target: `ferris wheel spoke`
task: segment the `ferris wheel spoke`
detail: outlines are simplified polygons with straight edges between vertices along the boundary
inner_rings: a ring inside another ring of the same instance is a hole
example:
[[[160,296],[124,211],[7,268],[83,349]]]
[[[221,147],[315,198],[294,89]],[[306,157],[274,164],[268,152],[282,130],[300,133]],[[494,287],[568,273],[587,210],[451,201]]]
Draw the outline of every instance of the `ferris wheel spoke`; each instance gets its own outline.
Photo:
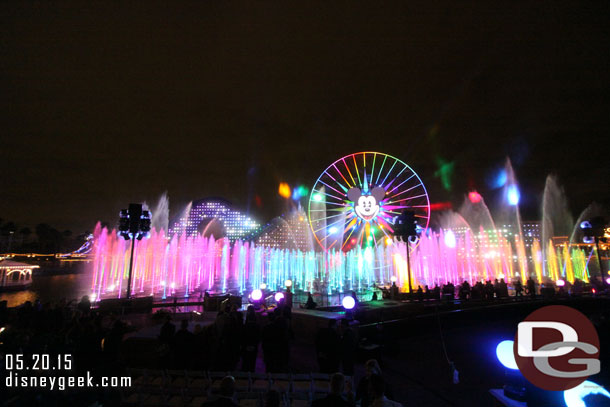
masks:
[[[314,233],[316,233],[326,228],[329,228],[341,222],[342,220],[340,219],[332,223],[326,225],[314,231]]]
[[[384,166],[388,156],[386,155],[384,155],[384,158],[379,171],[378,174],[377,178],[375,182],[376,185],[379,185],[378,180],[379,182],[379,178],[383,171]]]
[[[329,172],[325,171],[325,175],[326,174],[344,191],[342,192],[340,191],[327,184],[327,183],[321,180],[318,181],[341,194],[346,193],[348,190],[348,188],[344,186],[341,182],[337,181]]]
[[[390,182],[386,185],[384,187],[386,190],[390,188],[394,182],[400,179],[400,177],[404,171],[409,167],[405,166],[404,166],[400,172],[390,180]],[[403,181],[400,185],[412,178],[414,176],[412,176],[407,179],[408,180]],[[396,186],[392,191],[397,188]]]
[[[374,177],[374,173],[376,158],[377,154],[375,153],[374,153],[372,166],[371,171],[370,177],[371,183]]]
[[[334,163],[333,166],[339,175],[341,176],[348,187],[349,188],[351,188],[352,187],[348,180],[345,177],[341,171],[340,172]]]
[[[343,163],[355,187],[356,183],[350,170],[346,162],[345,161],[345,156],[342,160]]]
[[[310,209],[310,212],[343,212],[346,210],[343,208],[333,208],[327,209],[323,208],[325,209]]]
[[[324,218],[317,219],[316,222],[320,222],[328,219],[334,218],[338,216],[342,216],[342,215],[340,212],[339,214],[335,214],[330,216],[328,216]]]
[[[394,191],[410,180],[414,177],[415,177],[415,174],[413,174],[391,190],[387,193],[390,194],[394,192]]]
[[[394,232],[392,228],[388,222],[384,219],[382,218],[380,221],[380,225],[382,225],[384,226],[379,228],[389,237],[386,231],[384,230],[386,229],[390,230],[392,233]]]
[[[420,183],[407,189],[394,195],[387,199],[392,199],[403,194],[412,190],[423,184]]]
[[[395,160],[394,164],[392,166],[386,175],[381,183],[381,185],[384,185],[386,180],[396,165],[398,161],[399,160]]]
[[[343,202],[344,200],[344,198],[338,197],[334,195],[330,194],[329,193],[318,190],[313,190],[317,193],[321,194],[337,199],[339,201]],[[325,183],[324,185],[326,185]]]
[[[362,187],[362,182],[360,178],[359,170],[358,169],[358,164],[357,166],[355,155],[352,155],[354,164],[356,171],[359,185]]]
[[[340,191],[328,184],[321,180],[319,180],[320,183],[335,191],[341,195],[342,195],[345,193]],[[344,188],[340,183],[337,184]],[[343,200],[342,198],[341,200]]]

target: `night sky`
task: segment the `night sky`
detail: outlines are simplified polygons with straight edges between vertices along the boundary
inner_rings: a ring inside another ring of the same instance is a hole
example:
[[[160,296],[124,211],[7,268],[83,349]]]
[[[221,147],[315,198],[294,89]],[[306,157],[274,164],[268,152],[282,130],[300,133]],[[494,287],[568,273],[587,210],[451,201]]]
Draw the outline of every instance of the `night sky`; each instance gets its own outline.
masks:
[[[167,1],[163,2],[55,2],[18,0],[0,4],[0,218],[31,226],[43,222],[78,233],[91,229],[97,220],[116,222],[118,211],[130,202],[154,201],[167,189],[173,214],[181,210],[188,201],[207,196],[225,197],[263,223],[286,209],[277,192],[279,181],[312,186],[319,174],[332,162],[346,154],[365,150],[387,152],[409,163],[422,178],[433,202],[451,201],[457,207],[470,188],[476,188],[491,203],[499,194],[490,185],[495,170],[510,156],[522,188],[522,209],[525,219],[536,219],[546,174],[555,172],[565,188],[575,216],[593,200],[610,205],[608,150],[610,146],[610,2],[427,1],[373,2],[336,1],[274,2]],[[449,185],[443,185],[438,168],[450,169]],[[255,205],[254,195],[262,197],[262,208]]]

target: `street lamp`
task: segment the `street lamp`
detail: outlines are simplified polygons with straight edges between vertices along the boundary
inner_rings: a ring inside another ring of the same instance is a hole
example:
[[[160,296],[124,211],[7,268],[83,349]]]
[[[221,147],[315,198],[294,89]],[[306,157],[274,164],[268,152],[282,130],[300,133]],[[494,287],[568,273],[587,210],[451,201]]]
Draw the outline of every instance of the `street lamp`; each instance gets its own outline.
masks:
[[[412,286],[412,279],[410,261],[410,249],[409,244],[412,240],[417,241],[418,234],[417,227],[417,222],[415,218],[415,212],[410,210],[404,210],[401,215],[395,218],[394,229],[395,236],[400,237],[407,245],[407,265],[408,277],[409,293],[413,293]]]
[[[127,290],[127,299],[131,298],[131,285],[133,270],[133,260],[135,248],[135,239],[140,240],[145,237],[149,237],[151,226],[151,218],[152,216],[150,211],[142,209],[142,204],[130,204],[128,209],[124,209],[120,211],[119,226],[119,235],[126,240],[132,240],[131,248]]]

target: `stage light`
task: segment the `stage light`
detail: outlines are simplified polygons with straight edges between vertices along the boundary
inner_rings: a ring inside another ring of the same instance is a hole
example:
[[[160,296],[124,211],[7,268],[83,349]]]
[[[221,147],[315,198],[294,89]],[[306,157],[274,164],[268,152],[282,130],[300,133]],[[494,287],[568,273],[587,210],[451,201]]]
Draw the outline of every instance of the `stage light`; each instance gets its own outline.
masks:
[[[395,276],[391,276],[391,282],[395,282],[397,281],[397,277]]]
[[[250,296],[253,301],[258,301],[262,299],[263,295],[262,291],[260,289],[256,289],[252,291]]]
[[[451,230],[447,230],[444,236],[444,242],[447,247],[451,248],[455,248],[456,246],[456,238],[454,232]]]
[[[468,197],[471,202],[475,204],[481,202],[482,197],[481,196],[478,192],[474,191],[470,191],[472,192],[469,192]]]
[[[314,201],[319,202],[323,200],[323,196],[321,194],[317,193],[313,195],[312,198]]]
[[[166,287],[166,282],[165,281],[161,281],[160,284],[160,285],[164,287],[165,285]]]
[[[275,301],[279,303],[283,298],[284,300],[284,294],[281,292],[277,292],[274,296]]]
[[[557,280],[556,283],[556,284],[558,287],[562,287],[565,286],[565,281],[560,279],[561,280]]]
[[[115,289],[115,285],[113,284],[109,286],[108,289],[110,291],[114,291]]]
[[[606,283],[610,285],[610,278],[609,276],[606,280]]]
[[[386,237],[385,242],[386,246],[388,246],[392,244],[393,242],[391,238],[390,237]]]
[[[518,370],[518,368],[514,355],[513,347],[514,343],[512,340],[504,340],[497,345],[496,350],[496,355],[501,364],[505,367],[512,370]]]
[[[347,296],[343,298],[342,303],[343,307],[347,310],[350,310],[354,308],[355,306],[355,300],[354,298],[350,296]]]
[[[286,199],[291,197],[291,191],[290,187],[287,183],[283,182],[281,184],[280,182],[278,189],[278,193],[281,197],[286,198]]]
[[[91,293],[89,296],[91,302],[95,302],[96,298],[97,297],[95,293]]]
[[[338,230],[338,228],[334,226],[330,227],[328,231],[331,235],[337,232]]]
[[[518,204],[520,200],[520,194],[518,189],[516,185],[510,185],[508,188],[507,195],[507,199],[509,204],[513,206],[519,205]]]
[[[564,400],[566,404],[566,407],[587,407],[584,398],[590,395],[601,395],[605,397],[610,398],[610,393],[601,386],[594,382],[586,380],[579,385],[571,389],[564,391]]]
[[[265,283],[261,283],[259,286],[260,290],[265,290],[267,288],[267,284]]]
[[[288,279],[285,282],[285,286],[287,287],[291,287],[292,285],[292,280]]]

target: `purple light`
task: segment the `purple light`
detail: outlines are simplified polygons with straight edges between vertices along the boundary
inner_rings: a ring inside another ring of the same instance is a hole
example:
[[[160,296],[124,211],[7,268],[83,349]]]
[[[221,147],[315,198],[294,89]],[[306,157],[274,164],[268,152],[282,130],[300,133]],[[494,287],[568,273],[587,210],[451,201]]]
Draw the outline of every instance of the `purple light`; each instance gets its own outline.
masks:
[[[609,276],[606,280],[607,284],[609,284],[610,286],[610,278]]]
[[[284,300],[284,294],[281,292],[277,292],[274,297],[276,302],[280,302],[283,298]]]
[[[263,294],[261,290],[260,289],[256,289],[252,291],[251,295],[251,299],[255,301],[259,301],[262,298]]]
[[[563,280],[558,280],[557,279],[556,284],[558,287],[562,287],[565,286],[565,281]]]
[[[343,307],[347,310],[350,310],[354,308],[355,306],[355,302],[354,298],[350,296],[347,296],[343,298],[342,303]]]

